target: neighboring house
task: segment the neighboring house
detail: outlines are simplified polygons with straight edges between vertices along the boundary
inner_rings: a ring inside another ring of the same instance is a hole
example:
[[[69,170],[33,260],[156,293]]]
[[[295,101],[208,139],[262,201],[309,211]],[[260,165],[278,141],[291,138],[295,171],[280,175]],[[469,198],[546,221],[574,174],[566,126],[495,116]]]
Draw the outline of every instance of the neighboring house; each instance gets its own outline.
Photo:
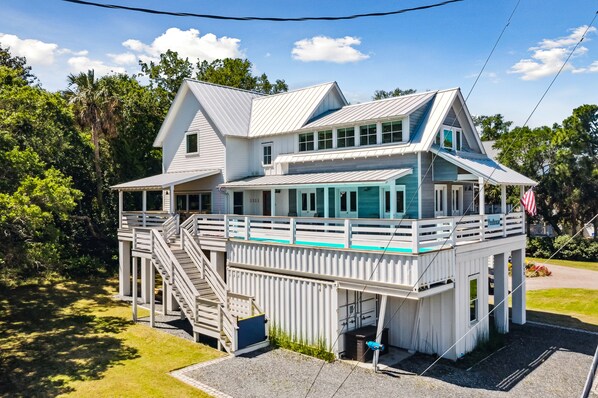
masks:
[[[180,305],[197,333],[214,337],[228,352],[239,353],[254,349],[264,337],[264,319],[298,339],[310,342],[324,341],[339,357],[346,351],[344,339],[336,336],[368,325],[387,328],[389,345],[432,354],[447,353],[453,360],[472,350],[489,332],[488,263],[493,256],[496,304],[508,295],[508,258],[512,258],[513,287],[524,282],[525,232],[523,213],[507,213],[505,192],[508,185],[532,186],[536,183],[488,158],[459,89],[431,91],[350,106],[335,82],[268,96],[187,79],[180,88],[154,144],[163,148],[163,174],[113,186],[119,193],[120,295],[131,296],[131,261],[135,280],[140,260],[142,300],[153,303],[153,274],[157,269],[164,279],[166,309]],[[502,186],[503,201],[496,214],[485,214],[484,183]],[[525,324],[525,285],[513,292],[512,322]],[[130,191],[142,191],[142,211],[123,211],[123,195]],[[508,305],[499,306],[493,315],[499,331],[505,334],[509,329]],[[148,211],[147,191],[161,191],[164,209]]]

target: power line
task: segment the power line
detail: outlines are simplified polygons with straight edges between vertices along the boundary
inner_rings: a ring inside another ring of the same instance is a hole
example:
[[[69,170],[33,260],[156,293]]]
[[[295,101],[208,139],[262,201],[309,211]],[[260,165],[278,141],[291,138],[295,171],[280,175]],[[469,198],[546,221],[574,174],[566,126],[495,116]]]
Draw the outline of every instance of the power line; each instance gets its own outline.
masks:
[[[596,18],[598,15],[598,11],[596,11],[592,20],[587,27],[579,41],[576,44],[571,51],[561,67],[544,92],[532,110],[530,114],[524,123],[523,127],[525,127],[543,100],[566,65],[578,47],[584,39],[590,29],[594,23]],[[424,371],[428,370],[436,363],[451,349],[469,333],[469,331],[452,345],[450,349],[446,351]],[[356,364],[334,392],[331,397],[334,397],[338,392],[342,386],[350,376],[356,368],[357,364]],[[386,324],[389,324],[396,315],[406,300],[408,296],[407,295],[392,315]],[[437,257],[438,253],[437,251],[427,267],[426,267],[422,273],[422,277],[424,273],[425,274]],[[441,249],[447,243],[450,237],[454,232],[457,229],[458,221],[453,228],[450,235],[446,238],[444,243],[442,244]],[[486,179],[484,183],[488,182],[496,170],[495,168]],[[468,210],[475,201],[480,194],[479,191],[468,207]],[[506,153],[511,149],[514,143],[514,139],[510,144],[505,150]],[[485,316],[489,316],[492,311],[499,306],[496,306]],[[511,294],[518,289],[521,285],[521,283],[517,288],[513,289]],[[576,235],[570,238],[565,245],[579,233],[579,230]],[[461,221],[465,215],[465,212],[464,212],[459,221]],[[558,251],[553,254],[553,256],[565,246],[563,245]],[[369,349],[369,348],[364,352],[364,357]],[[592,220],[598,216],[598,215],[595,215]],[[515,8],[516,9],[519,4],[519,1]],[[511,18],[513,14],[510,16],[508,24]],[[376,338],[380,337],[377,334]],[[509,296],[507,294],[507,299]],[[417,280],[421,279],[421,277]]]
[[[521,0],[518,0],[500,34],[494,44],[484,63],[466,97],[464,100],[465,104],[472,93],[484,71],[489,61],[497,47],[519,6]],[[387,244],[375,263],[372,271],[366,282],[369,281],[379,266],[380,262],[386,253],[400,226],[405,217],[405,213],[399,221],[398,225],[396,225],[391,235]],[[415,197],[418,193],[423,182],[433,166],[435,160],[439,153],[435,153],[426,171],[421,179],[417,188],[405,209],[409,209]],[[413,291],[435,260],[438,254],[437,253],[415,282],[412,288],[403,299],[397,310],[397,313]],[[322,363],[305,396],[308,396],[323,368],[324,363]],[[451,124],[451,128],[454,126],[465,107],[463,106]],[[332,347],[333,349],[343,332],[344,326],[343,327],[333,343]],[[368,285],[366,283],[361,293],[363,293]],[[369,346],[363,355],[365,356],[369,350]],[[446,239],[441,248],[446,244]],[[393,315],[390,320],[395,316]],[[355,369],[353,368],[351,372]]]
[[[238,16],[230,16],[210,14],[204,14],[185,12],[176,12],[112,4],[99,3],[81,0],[62,0],[66,2],[82,5],[103,8],[139,12],[157,15],[164,15],[180,17],[191,17],[207,19],[241,21],[258,21],[281,22],[329,21],[348,20],[370,17],[381,17],[406,13],[416,11],[426,10],[464,1],[465,0],[448,0],[438,3],[408,8],[385,12],[377,12],[357,14],[342,16],[319,16],[297,17],[292,18],[274,17]]]

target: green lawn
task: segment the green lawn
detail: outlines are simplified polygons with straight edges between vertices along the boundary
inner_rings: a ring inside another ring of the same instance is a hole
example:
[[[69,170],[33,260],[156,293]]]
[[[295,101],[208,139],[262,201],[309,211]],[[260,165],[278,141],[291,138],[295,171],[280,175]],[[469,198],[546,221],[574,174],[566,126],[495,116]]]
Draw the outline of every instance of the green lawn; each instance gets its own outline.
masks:
[[[116,281],[90,280],[75,282],[32,283],[14,288],[0,287],[0,396],[54,396],[62,394],[85,397],[146,397],[150,396],[187,397],[206,397],[207,395],[169,376],[169,371],[221,356],[219,352],[206,346],[191,342],[130,321],[131,307],[113,299]],[[140,316],[148,315],[146,311],[140,310]]]
[[[530,291],[527,292],[527,300],[528,318],[531,320],[562,325],[563,326],[581,328],[589,330],[598,331],[598,290],[584,289],[562,289],[553,289]]]
[[[590,262],[567,260],[552,259],[550,260],[538,258],[527,257],[526,259],[528,262],[543,263],[551,264],[575,268],[585,269],[594,271],[598,271],[598,262]]]

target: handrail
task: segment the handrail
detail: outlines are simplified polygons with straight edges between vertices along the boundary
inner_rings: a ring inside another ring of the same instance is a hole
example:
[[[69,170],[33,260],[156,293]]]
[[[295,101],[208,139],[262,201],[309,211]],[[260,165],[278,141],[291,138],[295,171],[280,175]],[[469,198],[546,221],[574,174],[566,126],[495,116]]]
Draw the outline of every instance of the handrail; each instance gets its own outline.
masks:
[[[178,228],[179,220],[179,214],[174,214],[165,221],[162,225],[162,228],[165,241],[166,240],[170,239],[171,237],[176,235],[178,231],[179,227]]]

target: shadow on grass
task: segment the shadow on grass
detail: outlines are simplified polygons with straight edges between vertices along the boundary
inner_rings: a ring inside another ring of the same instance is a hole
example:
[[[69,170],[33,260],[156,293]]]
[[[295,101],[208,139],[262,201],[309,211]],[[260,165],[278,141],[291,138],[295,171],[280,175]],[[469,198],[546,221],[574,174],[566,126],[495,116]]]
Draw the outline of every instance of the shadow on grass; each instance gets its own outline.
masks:
[[[31,284],[13,288],[0,287],[0,396],[54,396],[72,391],[67,382],[71,380],[100,379],[106,370],[124,360],[138,357],[137,349],[127,346],[117,335],[133,324],[122,317],[94,315],[89,312],[101,312],[120,304],[113,301],[105,288],[106,280],[94,280],[83,282],[65,282],[61,284]],[[88,300],[83,304],[73,305],[81,299]]]
[[[598,335],[550,327],[538,326],[529,323],[525,325],[510,325],[510,333],[500,336],[502,341],[490,352],[481,353],[475,351],[456,362],[442,359],[433,367],[425,373],[425,377],[431,377],[463,387],[497,391],[509,391],[545,362],[556,352],[570,352],[588,355],[590,363],[598,340]],[[576,322],[563,315],[540,313],[528,310],[528,319],[540,319],[546,323],[556,323],[587,330],[593,327],[573,318]],[[420,374],[435,361],[436,357],[423,354],[416,354],[394,367],[398,369]],[[577,380],[570,380],[571,391],[582,390],[584,375]]]

